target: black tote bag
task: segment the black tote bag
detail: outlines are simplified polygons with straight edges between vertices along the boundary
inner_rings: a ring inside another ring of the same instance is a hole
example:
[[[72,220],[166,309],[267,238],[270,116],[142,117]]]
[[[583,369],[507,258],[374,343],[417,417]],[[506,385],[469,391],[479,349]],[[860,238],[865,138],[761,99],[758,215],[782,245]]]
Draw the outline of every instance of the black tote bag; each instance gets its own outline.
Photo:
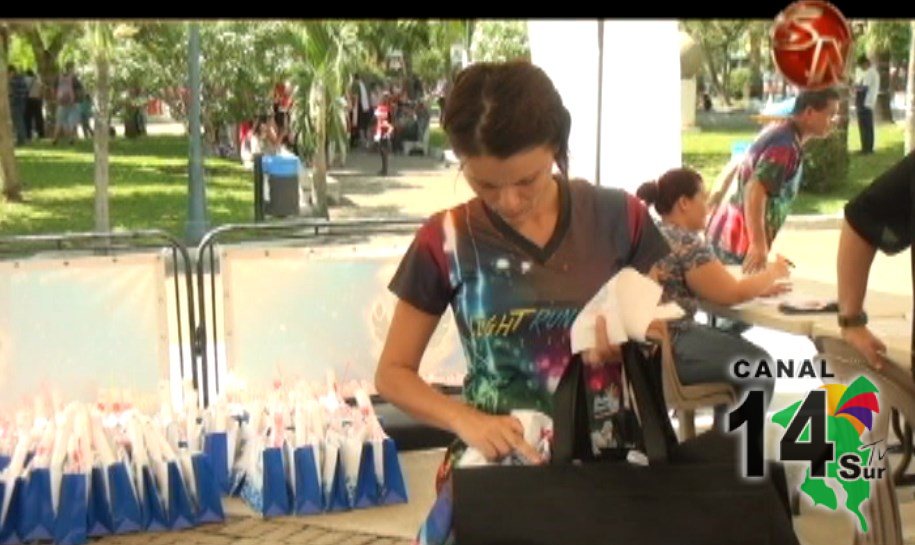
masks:
[[[798,545],[787,506],[785,474],[780,464],[770,464],[768,478],[749,482],[739,474],[734,439],[712,431],[678,445],[664,404],[660,367],[660,351],[631,341],[623,346],[625,372],[635,394],[648,467],[629,464],[612,455],[610,460],[593,457],[590,444],[581,359],[576,355],[562,379],[554,397],[554,445],[551,463],[540,466],[489,466],[455,469],[453,473],[454,513],[453,522],[457,545]]]

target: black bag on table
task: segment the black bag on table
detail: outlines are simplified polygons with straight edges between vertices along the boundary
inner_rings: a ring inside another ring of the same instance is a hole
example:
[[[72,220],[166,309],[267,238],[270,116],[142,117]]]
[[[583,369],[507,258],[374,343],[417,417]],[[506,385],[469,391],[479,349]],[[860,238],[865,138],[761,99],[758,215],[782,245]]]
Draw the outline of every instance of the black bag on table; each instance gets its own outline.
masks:
[[[454,512],[453,523],[457,545],[798,545],[789,511],[784,470],[780,464],[769,463],[767,478],[754,481],[743,479],[738,468],[736,438],[712,431],[678,445],[663,399],[660,351],[651,346],[629,342],[622,346],[625,371],[635,395],[648,467],[621,462],[619,454],[595,458],[591,448],[581,357],[574,356],[554,396],[554,443],[551,463],[540,466],[489,466],[453,469]]]

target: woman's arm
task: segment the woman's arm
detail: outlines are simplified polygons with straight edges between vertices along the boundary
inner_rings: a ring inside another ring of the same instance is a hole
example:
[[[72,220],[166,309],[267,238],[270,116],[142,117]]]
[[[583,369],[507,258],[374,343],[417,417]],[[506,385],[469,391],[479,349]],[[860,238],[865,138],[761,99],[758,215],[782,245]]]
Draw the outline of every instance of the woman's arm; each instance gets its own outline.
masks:
[[[423,353],[439,321],[440,317],[425,312],[400,299],[395,309],[391,324],[375,376],[376,389],[381,396],[421,421],[444,429],[453,430],[453,422],[464,405],[436,390],[419,377],[418,372]]]
[[[770,294],[772,287],[778,279],[787,277],[789,273],[787,262],[779,255],[776,262],[769,265],[761,272],[746,276],[738,280],[725,268],[719,260],[715,259],[688,270],[685,275],[687,287],[701,298],[714,303],[728,306],[744,302],[764,294]]]
[[[515,451],[532,463],[538,463],[542,460],[535,449],[524,441],[522,425],[515,417],[489,415],[441,393],[426,383],[418,374],[422,356],[440,317],[425,312],[400,299],[397,304],[375,377],[376,388],[381,396],[421,421],[454,432],[467,444],[477,449],[489,460],[497,460]]]

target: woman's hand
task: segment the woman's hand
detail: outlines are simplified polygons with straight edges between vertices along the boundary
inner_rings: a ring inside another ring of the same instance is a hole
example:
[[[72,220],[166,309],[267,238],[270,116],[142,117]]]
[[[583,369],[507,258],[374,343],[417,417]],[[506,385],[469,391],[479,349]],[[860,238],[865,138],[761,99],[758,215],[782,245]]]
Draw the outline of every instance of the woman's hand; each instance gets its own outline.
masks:
[[[518,453],[528,464],[541,464],[543,460],[536,450],[526,442],[523,436],[524,430],[519,420],[514,417],[506,415],[490,415],[467,405],[453,423],[452,428],[459,437],[468,445],[478,450],[489,461],[497,461],[513,453]]]

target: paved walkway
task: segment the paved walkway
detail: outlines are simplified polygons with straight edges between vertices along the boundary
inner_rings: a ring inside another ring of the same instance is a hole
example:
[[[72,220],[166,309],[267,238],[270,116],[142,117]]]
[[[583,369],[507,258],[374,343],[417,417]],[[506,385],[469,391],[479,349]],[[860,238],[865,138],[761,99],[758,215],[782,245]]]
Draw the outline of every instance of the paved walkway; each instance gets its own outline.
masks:
[[[144,533],[105,537],[92,541],[101,545],[268,545],[276,544],[317,545],[408,545],[410,540],[380,536],[362,533],[332,530],[309,525],[306,518],[298,517],[285,517],[266,520],[257,518],[235,516],[228,518],[225,523],[208,525],[178,532]]]

